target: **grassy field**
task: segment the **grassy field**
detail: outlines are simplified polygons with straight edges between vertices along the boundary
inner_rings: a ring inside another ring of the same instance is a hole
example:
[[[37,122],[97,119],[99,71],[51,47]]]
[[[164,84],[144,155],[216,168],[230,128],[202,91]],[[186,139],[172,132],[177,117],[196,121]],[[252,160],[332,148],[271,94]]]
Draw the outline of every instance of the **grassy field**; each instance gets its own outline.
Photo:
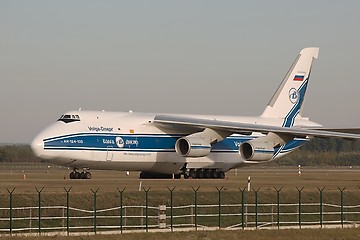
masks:
[[[217,204],[218,194],[216,187],[224,187],[222,191],[222,203],[240,203],[241,197],[240,189],[246,188],[248,176],[251,176],[251,186],[255,189],[259,189],[259,203],[276,203],[276,189],[281,189],[281,203],[297,203],[298,189],[304,187],[302,194],[302,202],[317,202],[319,198],[319,188],[325,188],[323,198],[328,203],[340,204],[340,192],[338,188],[345,188],[344,203],[350,205],[356,205],[360,203],[360,168],[330,168],[324,169],[304,168],[301,175],[298,175],[298,168],[246,168],[229,172],[225,180],[199,180],[191,179],[169,180],[138,180],[138,173],[132,172],[127,176],[125,172],[107,171],[92,171],[92,180],[70,180],[68,176],[70,169],[49,167],[42,165],[33,166],[20,164],[15,166],[8,165],[0,169],[0,207],[9,207],[9,196],[7,189],[15,189],[13,197],[13,207],[38,206],[38,196],[35,188],[40,189],[44,187],[42,194],[42,205],[66,205],[66,196],[64,188],[69,189],[71,186],[70,205],[74,207],[93,209],[93,194],[91,190],[99,189],[97,196],[98,209],[119,206],[119,194],[118,189],[126,188],[124,192],[124,205],[145,205],[145,193],[138,187],[151,188],[149,192],[149,205],[156,206],[162,204],[169,206],[169,192],[167,188],[174,188],[174,206],[194,203],[194,193],[191,187],[199,187],[198,198],[198,204]],[[161,238],[178,239],[237,239],[241,237],[249,239],[287,239],[291,238],[296,239],[359,239],[359,229],[319,230],[302,229],[304,230],[294,230],[268,231],[264,230],[250,231],[227,231],[176,233],[123,234],[122,239],[157,239]],[[110,235],[104,237],[96,236],[83,236],[75,239],[114,239],[118,237]],[[246,203],[254,203],[254,191],[246,192]],[[62,237],[48,237],[54,239],[62,239]],[[215,216],[213,226],[217,224]],[[226,213],[226,207],[222,210]],[[91,220],[87,223],[91,226]]]
[[[304,202],[319,201],[319,189],[324,188],[324,200],[331,203],[339,203],[339,190],[346,187],[344,200],[346,204],[358,204],[360,200],[360,169],[341,168],[319,169],[304,169],[299,177],[297,168],[284,168],[278,169],[274,168],[244,169],[228,172],[226,179],[220,180],[187,179],[169,180],[144,180],[138,179],[138,173],[132,172],[128,177],[124,172],[110,171],[92,171],[92,180],[72,180],[68,178],[69,169],[28,168],[24,170],[18,169],[1,169],[0,174],[0,207],[7,207],[9,195],[7,189],[14,189],[14,206],[37,205],[37,193],[35,188],[39,189],[44,188],[42,193],[43,201],[49,204],[66,204],[66,196],[64,188],[71,188],[71,206],[92,209],[93,194],[91,190],[97,190],[98,204],[101,208],[111,207],[118,204],[119,189],[124,189],[124,204],[145,204],[143,188],[149,189],[149,204],[154,205],[169,204],[169,188],[174,188],[174,205],[192,204],[194,193],[192,188],[199,188],[198,195],[198,203],[209,204],[217,204],[217,189],[222,187],[223,203],[239,203],[241,196],[240,189],[246,189],[248,176],[251,176],[251,187],[259,191],[259,202],[268,203],[276,203],[276,189],[281,189],[282,202],[296,202],[298,194],[297,188],[304,188],[302,192]],[[246,192],[246,202],[254,202],[254,191]]]

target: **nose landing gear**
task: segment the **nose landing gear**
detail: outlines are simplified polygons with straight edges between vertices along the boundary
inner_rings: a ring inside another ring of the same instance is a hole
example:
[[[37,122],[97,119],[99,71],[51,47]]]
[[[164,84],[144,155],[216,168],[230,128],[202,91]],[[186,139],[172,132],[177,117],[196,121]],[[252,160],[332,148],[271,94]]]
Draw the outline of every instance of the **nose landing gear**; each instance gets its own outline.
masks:
[[[71,180],[72,179],[91,179],[91,173],[89,172],[85,169],[81,172],[78,172],[76,168],[74,168],[72,172],[71,172],[69,176]]]

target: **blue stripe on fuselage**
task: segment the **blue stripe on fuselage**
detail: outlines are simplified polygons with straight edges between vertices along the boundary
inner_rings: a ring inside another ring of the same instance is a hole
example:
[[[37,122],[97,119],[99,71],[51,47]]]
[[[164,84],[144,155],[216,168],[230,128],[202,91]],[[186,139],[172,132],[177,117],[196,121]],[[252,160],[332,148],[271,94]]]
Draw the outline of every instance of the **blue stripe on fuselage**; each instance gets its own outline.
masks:
[[[78,133],[80,134],[67,135],[50,138],[44,140],[44,146],[45,150],[73,150],[106,151],[132,151],[137,152],[175,152],[175,144],[177,140],[182,135],[151,134],[141,134],[137,135],[133,134],[122,134],[90,133]],[[213,145],[211,151],[212,152],[238,152],[241,143],[254,139],[255,137],[249,136],[233,135]],[[281,152],[287,152],[299,147],[309,140],[306,139],[297,138],[288,142],[281,150]],[[276,148],[275,147],[274,153],[280,149]]]

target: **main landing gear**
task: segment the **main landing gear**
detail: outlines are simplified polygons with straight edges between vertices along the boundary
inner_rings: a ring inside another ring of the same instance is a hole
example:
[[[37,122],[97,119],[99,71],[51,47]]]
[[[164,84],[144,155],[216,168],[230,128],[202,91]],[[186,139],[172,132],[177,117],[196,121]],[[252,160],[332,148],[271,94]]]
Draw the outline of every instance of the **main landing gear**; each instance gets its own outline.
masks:
[[[225,174],[224,171],[219,170],[215,169],[190,169],[189,171],[184,173],[184,178],[186,179],[190,178],[195,179],[223,179],[225,178]]]
[[[71,180],[72,179],[91,179],[91,173],[84,169],[82,172],[78,172],[76,168],[74,168],[72,172],[71,172],[69,176]]]

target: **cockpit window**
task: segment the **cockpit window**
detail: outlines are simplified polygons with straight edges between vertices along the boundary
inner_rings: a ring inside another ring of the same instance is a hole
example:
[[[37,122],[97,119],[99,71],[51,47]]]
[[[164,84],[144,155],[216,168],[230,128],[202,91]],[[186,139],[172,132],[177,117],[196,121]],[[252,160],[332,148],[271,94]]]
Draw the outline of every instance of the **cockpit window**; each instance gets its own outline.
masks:
[[[78,115],[72,115],[64,114],[66,115],[62,115],[58,120],[59,121],[63,121],[64,123],[68,123],[78,121],[80,121],[80,116]]]

